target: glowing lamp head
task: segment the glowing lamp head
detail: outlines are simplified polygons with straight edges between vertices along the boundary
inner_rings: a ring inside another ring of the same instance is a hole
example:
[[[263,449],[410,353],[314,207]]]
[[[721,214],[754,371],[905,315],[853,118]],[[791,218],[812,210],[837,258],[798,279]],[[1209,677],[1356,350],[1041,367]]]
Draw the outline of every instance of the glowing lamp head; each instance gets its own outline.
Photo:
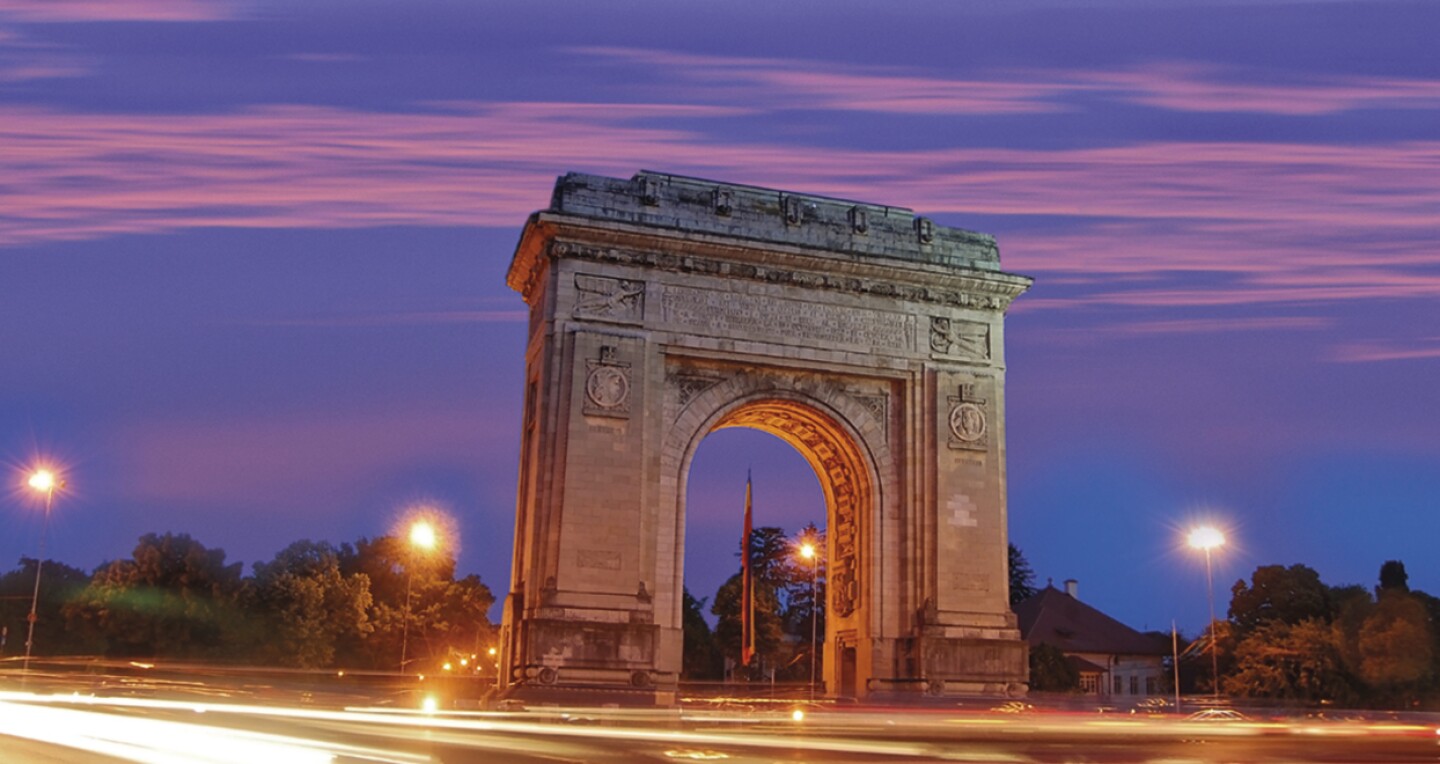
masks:
[[[1225,542],[1225,537],[1221,531],[1211,526],[1203,526],[1193,530],[1188,534],[1187,542],[1190,547],[1207,551],[1222,546]]]
[[[437,538],[435,529],[433,525],[427,521],[418,521],[412,525],[409,535],[409,539],[412,545],[424,549],[433,549],[437,543]]]
[[[27,482],[30,487],[38,491],[45,492],[52,491],[56,486],[58,481],[55,476],[51,471],[44,469],[40,469],[33,473],[29,478]]]
[[[800,546],[799,551],[801,557],[808,560],[815,558],[817,550],[814,544],[806,542]]]

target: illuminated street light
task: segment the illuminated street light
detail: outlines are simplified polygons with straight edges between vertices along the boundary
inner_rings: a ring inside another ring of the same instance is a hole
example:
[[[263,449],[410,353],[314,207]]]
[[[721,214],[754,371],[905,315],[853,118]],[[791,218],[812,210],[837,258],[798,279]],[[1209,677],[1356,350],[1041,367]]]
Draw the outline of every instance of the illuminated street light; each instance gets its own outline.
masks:
[[[802,558],[810,562],[812,570],[811,593],[812,627],[810,681],[810,694],[812,703],[815,697],[817,666],[818,636],[818,577],[819,557],[818,550],[815,544],[809,541],[804,541],[799,548],[799,553]]]
[[[45,543],[55,490],[64,487],[64,482],[56,477],[54,473],[46,469],[38,469],[28,478],[27,483],[32,490],[45,493],[45,511],[39,548],[39,553],[36,560],[36,572],[31,609],[27,617],[28,625],[23,669],[28,672],[29,664],[32,655],[35,625],[38,619],[38,596],[43,565]]]
[[[1210,623],[1209,627],[1211,639],[1212,673],[1213,694],[1218,700],[1220,693],[1219,687],[1218,662],[1217,624],[1215,613],[1212,561],[1212,551],[1224,545],[1226,539],[1222,532],[1212,526],[1202,526],[1194,529],[1187,535],[1187,542],[1190,547],[1204,551],[1205,555],[1207,579],[1207,593],[1210,615]]]
[[[408,632],[411,615],[411,596],[415,550],[432,551],[438,544],[438,537],[434,526],[431,522],[421,519],[412,524],[408,535],[409,549],[406,567],[407,575],[404,615],[402,630],[402,652],[399,671],[404,672],[408,659]]]
[[[437,535],[434,527],[429,521],[419,520],[412,525],[409,536],[410,543],[414,546],[428,551],[434,549],[437,544]]]

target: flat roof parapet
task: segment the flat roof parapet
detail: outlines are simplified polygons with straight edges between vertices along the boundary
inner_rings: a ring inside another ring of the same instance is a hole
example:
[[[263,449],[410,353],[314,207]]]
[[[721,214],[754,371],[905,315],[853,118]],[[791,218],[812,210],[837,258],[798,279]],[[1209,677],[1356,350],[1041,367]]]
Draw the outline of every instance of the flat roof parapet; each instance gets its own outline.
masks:
[[[573,216],[717,235],[874,257],[890,258],[959,268],[1000,271],[998,248],[992,235],[940,225],[907,209],[646,171],[641,171],[629,180],[571,172],[557,179],[549,211]]]

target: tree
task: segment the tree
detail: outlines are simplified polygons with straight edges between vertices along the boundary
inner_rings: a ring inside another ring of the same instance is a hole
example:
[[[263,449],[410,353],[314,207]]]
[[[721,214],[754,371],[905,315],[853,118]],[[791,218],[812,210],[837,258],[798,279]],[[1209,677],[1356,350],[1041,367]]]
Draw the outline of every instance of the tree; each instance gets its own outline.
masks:
[[[1428,677],[1432,659],[1433,641],[1427,612],[1419,600],[1404,592],[1394,591],[1381,597],[1361,626],[1358,637],[1358,651],[1360,655],[1360,675],[1369,686],[1383,692],[1403,689]]]
[[[1229,617],[1241,639],[1259,626],[1272,621],[1278,621],[1293,625],[1310,618],[1317,618],[1328,622],[1334,615],[1329,588],[1322,583],[1316,571],[1304,565],[1297,564],[1287,567],[1276,565],[1256,567],[1249,586],[1242,578],[1233,586]]]
[[[741,609],[742,605],[742,575],[738,572],[725,582],[716,593],[711,611],[718,618],[715,633],[716,642],[724,654],[735,661],[735,665],[739,666],[742,629]],[[755,585],[754,626],[756,654],[764,664],[774,668],[779,662],[779,650],[782,644],[783,629],[779,603],[774,590],[770,585],[757,581]]]
[[[1035,595],[1037,591],[1034,585],[1034,572],[1020,549],[1013,544],[1008,544],[1009,598],[1010,604],[1013,606]]]
[[[294,542],[277,554],[270,563],[255,563],[253,579],[246,596],[247,609],[266,624],[265,632],[256,649],[257,656],[268,663],[305,668],[325,667],[334,664],[337,646],[344,640],[363,638],[374,630],[368,617],[372,604],[369,578],[363,573],[342,574],[337,550],[328,543],[307,541]]]
[[[825,533],[811,523],[801,530],[799,537],[803,543],[812,544],[817,551],[814,558],[807,560],[801,557],[795,549],[791,550],[785,571],[783,587],[785,591],[784,627],[786,632],[803,638],[804,652],[808,655],[812,628],[812,614],[816,620],[813,628],[823,641],[826,627],[825,611],[827,575],[824,554],[826,547]]]
[[[226,564],[223,549],[209,549],[186,534],[150,534],[140,537],[130,559],[102,565],[86,588],[66,608],[67,620],[103,639],[106,653],[113,656],[146,656],[191,657],[225,654],[235,635],[243,633],[246,623],[237,606],[242,563]]]
[[[57,655],[89,653],[99,649],[92,640],[75,630],[67,629],[63,612],[64,605],[75,598],[88,584],[91,577],[82,570],[53,560],[45,560],[36,608],[37,619],[35,628],[33,650],[35,655]],[[22,557],[17,568],[0,576],[0,629],[5,636],[0,642],[0,656],[23,654],[28,631],[28,620],[36,578],[36,558]]]
[[[1079,672],[1058,647],[1043,643],[1031,648],[1029,658],[1030,680],[1030,689],[1034,691],[1047,692],[1078,692],[1080,679]]]
[[[495,597],[477,575],[454,580],[456,562],[452,554],[443,549],[422,553],[415,552],[404,540],[394,536],[383,536],[373,539],[361,538],[353,545],[343,543],[337,551],[342,575],[364,574],[370,581],[372,604],[369,615],[374,631],[361,641],[353,638],[341,640],[337,648],[339,662],[380,669],[394,669],[400,660],[403,641],[407,642],[407,663],[420,666],[442,662],[451,654],[476,653],[494,630],[486,615]]]
[[[425,599],[417,598],[417,603],[424,607],[419,612],[418,624],[412,625],[412,639],[417,639],[431,657],[454,654],[479,654],[484,645],[493,641],[494,628],[488,617],[488,612],[495,600],[493,593],[477,575],[471,574],[459,579],[441,582]]]
[[[698,600],[685,588],[683,592],[683,634],[682,677],[689,680],[718,680],[723,678],[723,660],[717,648],[714,636],[703,615],[703,608],[708,598]]]
[[[1383,591],[1409,592],[1408,577],[1403,562],[1396,560],[1385,561],[1380,570],[1379,577],[1379,588]]]
[[[1236,695],[1313,703],[1324,700],[1346,702],[1352,700],[1355,694],[1331,627],[1320,619],[1310,618],[1293,625],[1279,620],[1272,620],[1257,627],[1236,646],[1233,672],[1223,680],[1226,692]]]

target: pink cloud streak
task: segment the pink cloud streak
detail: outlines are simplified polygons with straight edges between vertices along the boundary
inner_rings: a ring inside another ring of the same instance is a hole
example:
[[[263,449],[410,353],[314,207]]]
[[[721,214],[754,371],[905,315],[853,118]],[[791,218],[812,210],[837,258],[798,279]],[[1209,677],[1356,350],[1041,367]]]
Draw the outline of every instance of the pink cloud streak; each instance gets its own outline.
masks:
[[[239,3],[235,0],[0,0],[0,18],[28,22],[155,21],[188,22],[222,20],[234,17]]]
[[[1264,73],[1177,61],[1159,61],[1138,68],[1111,70],[1022,70],[997,72],[987,78],[956,79],[887,67],[861,67],[831,62],[751,57],[708,56],[653,49],[589,47],[573,49],[584,55],[670,72],[687,83],[674,93],[677,97],[764,103],[771,108],[877,112],[891,114],[973,115],[1031,114],[1074,110],[1081,107],[1065,99],[1080,95],[1107,97],[1172,111],[1245,113],[1311,117],[1372,108],[1429,109],[1440,107],[1440,81],[1381,77],[1307,77],[1279,85],[1253,81]]]
[[[1077,81],[1099,88],[1113,88],[1131,102],[1177,111],[1250,113],[1310,117],[1373,108],[1432,109],[1440,106],[1440,82],[1432,80],[1352,76],[1323,78],[1278,85],[1248,82],[1243,72],[1227,72],[1216,68],[1173,63],[1161,63],[1142,69],[1123,71],[1093,71],[1076,75]]]
[[[1011,235],[1001,241],[1008,266],[1023,272],[1068,274],[1077,278],[1192,271],[1233,274],[1237,286],[1149,291],[1131,284],[1119,293],[1089,297],[1152,304],[1427,297],[1437,294],[1437,280],[1414,271],[1440,265],[1433,216],[1440,202],[1440,141],[1359,146],[1247,143],[1163,143],[1046,151],[974,148],[892,151],[724,143],[698,132],[664,127],[669,117],[702,118],[727,113],[724,108],[636,104],[527,103],[482,105],[450,103],[438,114],[361,113],[321,107],[274,107],[229,114],[175,116],[75,114],[36,109],[0,108],[0,245],[21,246],[47,241],[206,227],[516,226],[547,200],[554,176],[569,169],[624,175],[643,167],[910,206],[930,214],[985,214],[1072,219],[1057,231]]]
[[[581,54],[674,72],[685,79],[700,82],[700,92],[687,85],[685,96],[721,100],[734,99],[778,109],[805,109],[880,112],[896,114],[1027,114],[1060,111],[1066,108],[1054,99],[1079,86],[1055,81],[1030,82],[945,79],[873,67],[858,67],[827,62],[761,58],[710,56],[646,49],[589,47],[573,49]]]
[[[1431,336],[1419,338],[1404,346],[1391,342],[1374,341],[1343,344],[1335,348],[1331,360],[1342,363],[1366,363],[1387,361],[1440,359],[1440,337]]]

